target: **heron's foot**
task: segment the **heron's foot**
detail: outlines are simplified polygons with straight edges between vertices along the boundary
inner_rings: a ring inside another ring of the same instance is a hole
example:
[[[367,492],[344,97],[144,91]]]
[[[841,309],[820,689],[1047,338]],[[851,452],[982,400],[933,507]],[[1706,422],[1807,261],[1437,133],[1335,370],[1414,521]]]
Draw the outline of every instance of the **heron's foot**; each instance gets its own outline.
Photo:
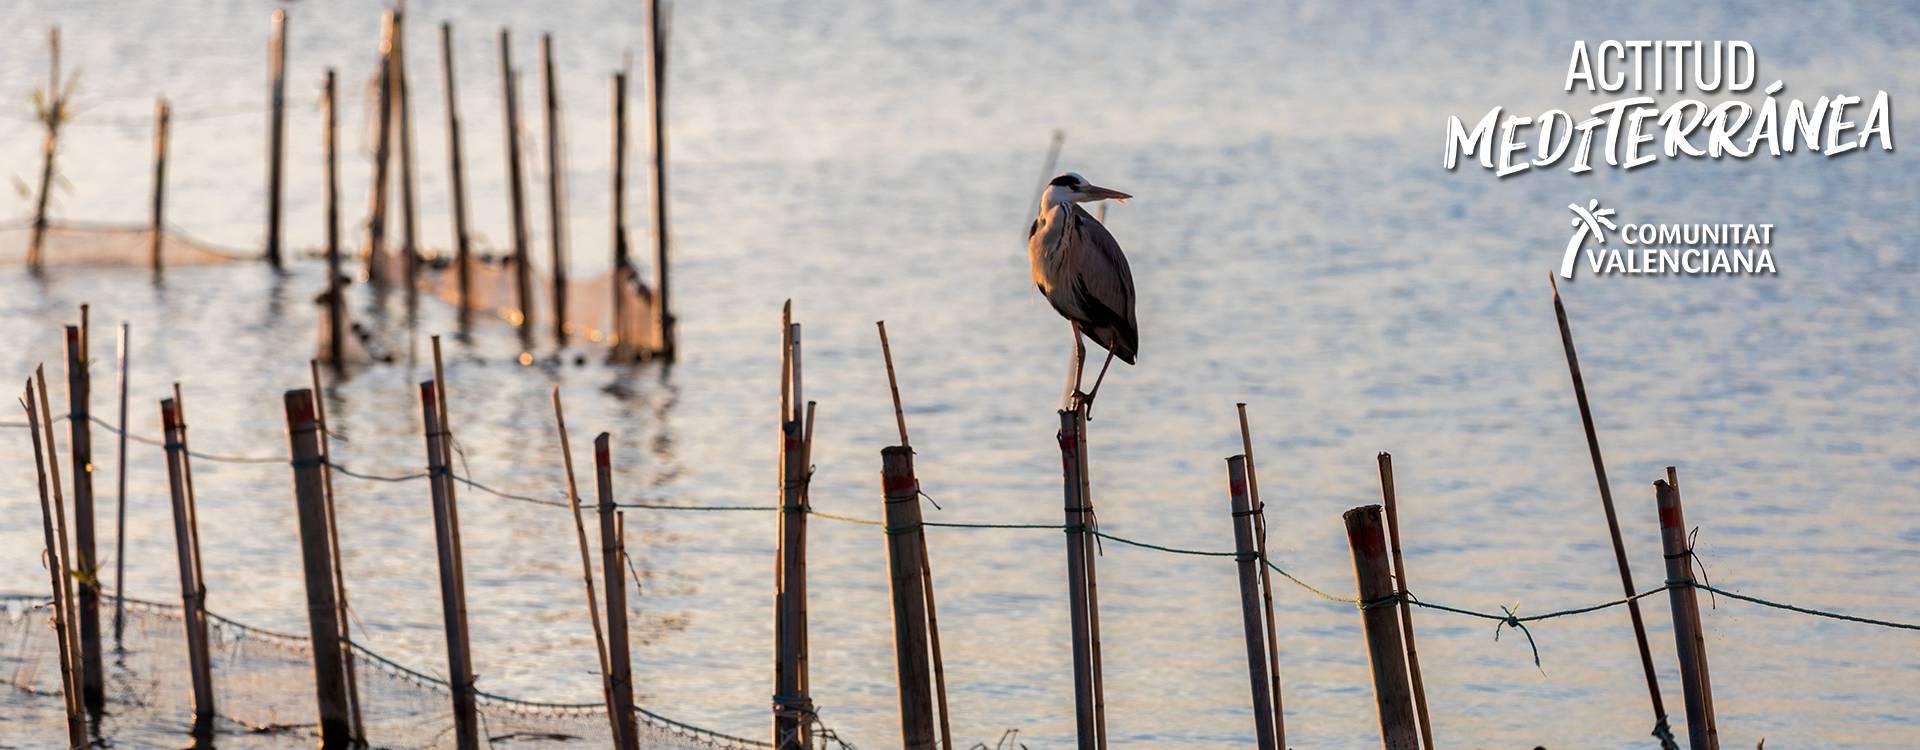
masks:
[[[1075,389],[1071,398],[1071,403],[1073,408],[1084,411],[1088,422],[1093,419],[1091,410],[1094,398],[1097,393],[1097,388],[1094,393],[1088,393]]]

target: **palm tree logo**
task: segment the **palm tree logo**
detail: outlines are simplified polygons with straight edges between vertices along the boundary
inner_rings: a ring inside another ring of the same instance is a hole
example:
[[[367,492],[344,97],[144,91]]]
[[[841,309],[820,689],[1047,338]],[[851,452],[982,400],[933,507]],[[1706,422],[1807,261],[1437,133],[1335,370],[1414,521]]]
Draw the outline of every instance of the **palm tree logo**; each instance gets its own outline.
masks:
[[[1560,270],[1561,278],[1572,279],[1574,266],[1579,251],[1589,236],[1594,237],[1598,244],[1605,244],[1607,240],[1606,230],[1617,230],[1617,225],[1609,218],[1615,215],[1615,209],[1601,209],[1597,199],[1591,199],[1585,208],[1574,202],[1567,207],[1576,215],[1569,223],[1575,230],[1566,248]]]

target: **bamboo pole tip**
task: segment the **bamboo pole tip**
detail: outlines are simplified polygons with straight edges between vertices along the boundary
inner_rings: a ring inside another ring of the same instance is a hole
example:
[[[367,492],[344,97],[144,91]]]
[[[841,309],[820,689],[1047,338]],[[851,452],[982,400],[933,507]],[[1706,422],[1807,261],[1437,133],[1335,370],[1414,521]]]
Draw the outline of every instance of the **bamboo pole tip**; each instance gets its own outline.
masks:
[[[1377,460],[1382,464],[1386,464],[1390,463],[1392,458],[1390,452],[1384,451],[1377,452]]]
[[[291,426],[297,429],[311,429],[314,419],[312,390],[304,388],[287,390],[284,395],[284,403],[287,417]]]
[[[1557,285],[1557,280],[1553,272],[1549,271],[1549,277],[1550,285],[1554,299],[1559,300],[1560,296]]]
[[[286,10],[283,6],[275,9],[272,15],[273,22],[277,24],[284,23],[287,16]]]

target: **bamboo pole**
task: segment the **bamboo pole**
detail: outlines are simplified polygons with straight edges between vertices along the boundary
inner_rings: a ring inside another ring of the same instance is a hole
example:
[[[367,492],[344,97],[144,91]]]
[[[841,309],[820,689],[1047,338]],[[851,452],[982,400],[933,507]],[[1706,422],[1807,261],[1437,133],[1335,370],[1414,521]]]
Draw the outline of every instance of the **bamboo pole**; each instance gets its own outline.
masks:
[[[73,682],[69,687],[77,712],[85,707],[80,670],[82,658],[74,580],[74,553],[68,542],[65,507],[61,486],[57,444],[53,427],[54,420],[43,365],[38,365],[35,372],[40,413],[38,418],[47,448],[46,467],[50,477],[56,533],[63,586],[62,603],[66,650],[65,655],[72,671]]]
[[[454,440],[449,413],[450,401],[439,336],[434,334],[431,339],[433,374],[438,412],[438,423],[443,437],[441,441],[442,463],[449,469],[449,480],[446,484],[446,492],[450,506],[456,509],[453,517],[457,522],[457,478],[452,476],[451,471],[454,464]],[[464,568],[459,526],[456,522],[451,527],[453,550],[456,556],[454,571],[461,601],[464,606]],[[462,614],[463,622],[465,618],[464,608]]]
[[[939,733],[943,750],[952,750],[949,709],[945,685],[944,664],[937,613],[936,597],[930,568],[931,560],[926,535],[920,534],[921,575],[927,615],[927,626],[931,655],[936,703],[939,722]],[[876,326],[879,334],[901,447],[911,450],[903,409],[884,321],[877,321]],[[808,447],[811,448],[811,410],[809,416]]]
[[[931,750],[935,745],[925,590],[922,586],[922,573],[923,531],[917,484],[912,467],[912,450],[904,445],[882,449],[882,484],[887,531],[886,542],[890,575],[897,684],[903,748],[910,750]]]
[[[98,713],[104,708],[104,674],[100,643],[99,601],[100,595],[96,549],[96,533],[92,472],[89,357],[84,332],[86,309],[82,306],[83,325],[66,327],[69,410],[70,455],[72,462],[73,515],[76,570],[80,585],[77,606],[82,664],[82,695],[89,713]]]
[[[782,385],[779,422],[782,437],[778,457],[781,475],[780,511],[777,535],[775,628],[776,650],[774,697],[774,745],[776,750],[811,747],[811,724],[814,710],[806,686],[808,681],[803,660],[807,638],[805,615],[807,594],[805,568],[807,533],[807,488],[808,476],[806,435],[802,416],[803,392],[801,325],[791,322],[791,304],[789,300],[782,313]]]
[[[624,72],[615,72],[610,78],[611,143],[612,157],[611,186],[611,222],[613,261],[611,280],[612,323],[608,332],[608,339],[612,345],[611,360],[626,363],[636,358],[627,324],[627,296],[633,278],[626,240],[625,186],[626,182],[626,153],[627,79]]]
[[[568,337],[566,314],[567,292],[567,269],[566,202],[564,192],[564,172],[560,115],[559,93],[554,69],[551,33],[542,33],[539,50],[542,60],[549,203],[550,254],[552,266],[552,292],[553,330],[557,342],[564,347]]]
[[[1061,426],[1059,440],[1062,453],[1065,519],[1067,544],[1070,623],[1074,667],[1075,707],[1077,746],[1083,750],[1097,750],[1101,745],[1103,730],[1095,707],[1096,677],[1091,617],[1094,606],[1090,600],[1090,563],[1092,518],[1086,493],[1084,449],[1084,411],[1076,410],[1060,410]]]
[[[30,269],[39,270],[43,262],[43,241],[48,226],[47,213],[55,169],[55,159],[59,131],[65,117],[66,96],[62,90],[60,71],[60,28],[56,25],[49,29],[50,74],[43,104],[43,123],[46,127],[46,135],[43,141],[43,163],[35,205],[34,217],[26,260]]]
[[[409,85],[406,70],[405,11],[395,11],[393,41],[389,62],[391,69],[394,115],[397,119],[399,153],[401,218],[403,223],[402,245],[404,277],[407,287],[407,298],[410,312],[417,306],[419,251],[417,240],[417,228],[415,208],[415,189]]]
[[[165,97],[157,97],[155,109],[154,156],[153,180],[149,234],[150,265],[156,273],[163,271],[164,221],[164,203],[166,180],[166,164],[168,152],[170,109]]]
[[[1073,405],[1077,420],[1080,448],[1078,452],[1080,489],[1083,523],[1091,543],[1084,547],[1082,563],[1086,573],[1086,603],[1088,634],[1091,656],[1094,720],[1098,729],[1097,742],[1098,750],[1106,750],[1108,738],[1105,711],[1103,665],[1096,558],[1099,553],[1097,538],[1097,520],[1091,495],[1087,423],[1091,410],[1085,402]]]
[[[41,411],[35,403],[35,381],[28,379],[22,404],[26,412],[34,449],[39,495],[43,521],[43,535],[52,596],[51,624],[56,633],[63,702],[69,748],[89,747],[87,720],[83,713],[71,635],[69,564],[64,535],[64,515],[57,503],[50,503],[47,465],[57,465],[50,426],[45,433],[48,439],[44,456],[42,449]],[[58,494],[58,479],[53,482],[54,496]],[[42,376],[42,395],[45,381]]]
[[[267,261],[276,269],[282,268],[282,222],[283,200],[285,78],[287,18],[286,10],[281,7],[272,13],[269,49],[270,109],[268,171],[268,225],[266,243]]]
[[[515,269],[516,304],[518,308],[518,318],[512,322],[521,327],[523,342],[530,333],[533,319],[531,279],[528,264],[528,234],[523,187],[517,96],[517,72],[512,68],[509,31],[503,27],[498,36],[500,53],[504,114],[504,126],[513,240],[512,259]]]
[[[392,56],[398,21],[396,10],[384,11],[378,61],[375,142],[367,236],[367,245],[363,257],[369,282],[380,287],[388,281],[385,277],[386,247],[386,212],[390,201],[388,192],[390,155],[391,124],[393,104]]]
[[[1258,552],[1252,518],[1256,512],[1250,494],[1246,455],[1239,455],[1226,458],[1232,526],[1234,535],[1245,645],[1254,712],[1256,745],[1261,750],[1283,750],[1277,745],[1272,686],[1268,671],[1270,651],[1263,627],[1265,620],[1260,606],[1259,569],[1265,562]]]
[[[325,398],[317,361],[310,360],[309,367],[316,411],[316,422],[323,465],[322,472],[329,542],[338,610],[337,616],[340,626],[340,636],[343,643],[344,671],[350,721],[354,738],[364,744],[366,736],[359,697],[356,660],[351,632],[349,596],[344,580],[344,572],[337,528],[335,495],[332,482],[331,433],[326,413]]]
[[[674,329],[675,319],[671,312],[669,288],[669,237],[665,98],[667,30],[663,26],[659,0],[646,0],[648,36],[646,73],[649,81],[648,106],[651,125],[651,188],[652,210],[651,216],[655,279],[654,288],[655,344],[658,354],[670,361],[674,358],[677,346]]]
[[[1695,627],[1695,634],[1704,703],[1707,710],[1708,731],[1716,750],[1719,744],[1717,729],[1717,713],[1715,708],[1709,664],[1703,627]],[[1682,496],[1676,466],[1666,466],[1665,471],[1667,481],[1672,488],[1677,504]],[[1697,614],[1697,590],[1693,590],[1688,593],[1694,601],[1694,607]],[[1689,556],[1691,559],[1692,538],[1688,539]]]
[[[576,534],[582,567],[584,589],[594,634],[603,692],[603,704],[607,707],[611,733],[616,747],[627,748],[620,714],[613,701],[613,688],[607,648],[593,577],[593,570],[580,505],[580,497],[574,469],[559,388],[556,384],[550,392],[566,475],[569,505],[575,522]]]
[[[190,460],[186,453],[183,434],[186,429],[174,399],[162,399],[161,409],[174,530],[181,585],[182,615],[185,630],[193,712],[192,734],[197,746],[211,743],[216,704],[211,679],[205,604],[206,589],[200,574],[201,566],[198,560],[197,522],[189,507],[187,492]]]
[[[462,750],[473,750],[479,746],[479,732],[464,595],[457,570],[461,564],[457,531],[457,511],[449,491],[451,471],[445,460],[443,445],[447,437],[439,421],[435,382],[428,380],[419,385],[435,533],[443,616],[449,665],[448,669],[456,746]]]
[[[440,27],[440,38],[449,156],[452,210],[460,321],[462,329],[471,323],[471,261],[467,222],[463,156],[460,133],[460,122],[455,79],[451,22],[443,22]]]
[[[126,457],[127,453],[130,326],[124,321],[120,326],[116,349],[119,393],[117,466],[116,475],[117,491],[116,496],[115,609],[113,622],[116,647],[120,647],[123,631],[124,620],[126,497]]]
[[[910,446],[902,405],[902,401],[899,392],[894,367],[884,321],[875,321],[879,334],[897,426],[901,446]]]
[[[612,695],[612,705],[620,725],[621,747],[625,750],[638,750],[637,714],[634,707],[625,576],[622,560],[624,553],[624,527],[622,515],[617,510],[613,497],[609,433],[601,432],[594,440],[598,510],[601,529],[602,568],[607,581],[606,586],[610,670],[609,682]]]
[[[1277,748],[1287,748],[1282,689],[1278,660],[1277,626],[1274,611],[1271,573],[1268,562],[1267,535],[1264,512],[1264,503],[1259,492],[1255,460],[1246,403],[1240,402],[1236,406],[1240,426],[1255,535],[1256,549],[1260,562],[1258,568],[1262,596],[1273,719]],[[1104,201],[1101,205],[1103,212],[1106,205]],[[1101,219],[1104,224],[1104,212]]]
[[[319,719],[320,749],[327,750],[346,748],[352,743],[345,687],[343,645],[340,640],[327,525],[325,517],[324,488],[312,391],[305,388],[287,391],[284,398],[297,511]]]
[[[1654,483],[1676,641],[1684,698],[1689,746],[1693,750],[1718,750],[1719,744],[1711,702],[1709,677],[1706,667],[1704,640],[1697,605],[1697,591],[1692,571],[1692,555],[1683,508],[1677,486],[1664,479]]]
[[[1351,509],[1343,515],[1353,556],[1365,636],[1374,684],[1374,696],[1385,750],[1419,750],[1419,736],[1413,708],[1399,622],[1391,606],[1395,599],[1386,541],[1382,529],[1381,506],[1371,505]]]
[[[325,170],[326,176],[326,252],[327,282],[326,303],[329,326],[327,348],[328,359],[337,374],[345,372],[344,290],[341,286],[339,212],[336,81],[336,71],[330,67],[325,70],[323,90]]]
[[[1634,584],[1620,529],[1585,387],[1565,307],[1557,288],[1557,282],[1549,274],[1555,314],[1568,365],[1572,385],[1592,463],[1618,571],[1620,576],[1639,653],[1649,697],[1656,720],[1652,735],[1660,739],[1664,750],[1678,750],[1669,730],[1667,717],[1650,650]]]
[[[1390,453],[1380,452],[1377,457],[1393,570],[1395,574],[1395,593],[1399,594],[1398,615],[1404,639],[1406,660],[1408,666],[1414,704],[1423,748],[1430,750],[1434,747],[1421,669],[1418,657],[1408,591],[1407,574],[1402,555],[1397,514],[1397,500]]]

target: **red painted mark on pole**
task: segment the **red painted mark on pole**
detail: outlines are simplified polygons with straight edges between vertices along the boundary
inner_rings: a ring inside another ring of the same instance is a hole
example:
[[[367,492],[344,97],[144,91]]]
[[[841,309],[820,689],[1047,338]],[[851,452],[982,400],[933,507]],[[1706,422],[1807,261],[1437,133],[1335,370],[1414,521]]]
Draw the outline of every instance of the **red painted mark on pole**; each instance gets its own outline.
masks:
[[[905,475],[883,475],[883,492],[889,494],[897,492],[918,492],[917,478],[911,474]]]

